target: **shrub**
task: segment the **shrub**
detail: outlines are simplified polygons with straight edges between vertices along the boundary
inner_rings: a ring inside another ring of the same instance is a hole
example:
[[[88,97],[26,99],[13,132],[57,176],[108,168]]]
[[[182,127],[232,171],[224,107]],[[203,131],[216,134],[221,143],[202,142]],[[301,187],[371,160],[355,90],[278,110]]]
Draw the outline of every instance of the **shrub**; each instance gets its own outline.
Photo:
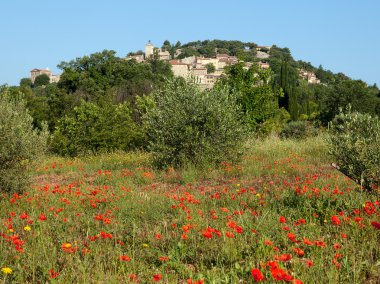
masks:
[[[296,139],[304,139],[311,136],[316,136],[317,134],[317,130],[311,125],[308,122],[304,121],[292,121],[288,123],[284,126],[284,127],[279,134],[281,138]]]
[[[27,185],[28,181],[27,166],[30,161],[39,157],[45,151],[48,135],[47,127],[45,123],[40,131],[33,129],[32,124],[33,120],[26,109],[26,104],[22,97],[22,94],[11,95],[7,89],[3,88],[0,92],[0,192],[14,192],[21,191]]]
[[[372,116],[368,114],[354,113],[339,113],[330,124],[329,136],[328,140],[330,153],[335,159],[337,165],[343,173],[364,186],[369,189],[378,188],[380,181],[380,120],[377,116]]]
[[[131,118],[131,111],[127,103],[115,105],[110,104],[102,106],[89,102],[84,102],[79,106],[74,108],[73,112],[59,120],[53,136],[52,147],[53,151],[59,154],[64,155],[75,156],[90,153],[96,153],[104,151],[123,150],[128,150],[140,146],[143,138],[142,132],[138,128]]]
[[[245,132],[236,101],[225,89],[201,91],[196,85],[179,80],[169,82],[160,90],[153,94],[156,106],[148,111],[144,117],[149,143],[148,148],[152,152],[154,166],[162,168],[169,166],[180,167],[187,163],[199,166],[218,163],[224,160],[233,160],[237,158],[242,144]]]

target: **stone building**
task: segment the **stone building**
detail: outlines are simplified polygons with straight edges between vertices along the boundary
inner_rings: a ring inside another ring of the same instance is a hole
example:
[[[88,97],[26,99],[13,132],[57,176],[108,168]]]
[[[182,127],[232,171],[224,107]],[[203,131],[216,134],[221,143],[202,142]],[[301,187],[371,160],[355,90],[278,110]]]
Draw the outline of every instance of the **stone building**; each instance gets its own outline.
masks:
[[[49,69],[50,68],[42,69],[38,69],[36,68],[30,71],[31,75],[31,80],[34,85],[34,83],[36,78],[39,76],[44,74],[48,76],[50,80],[50,83],[55,83],[59,82],[60,78],[60,75],[53,75]]]
[[[149,41],[146,45],[145,48],[145,59],[147,59],[152,56],[153,56],[154,52],[154,47],[150,40]]]

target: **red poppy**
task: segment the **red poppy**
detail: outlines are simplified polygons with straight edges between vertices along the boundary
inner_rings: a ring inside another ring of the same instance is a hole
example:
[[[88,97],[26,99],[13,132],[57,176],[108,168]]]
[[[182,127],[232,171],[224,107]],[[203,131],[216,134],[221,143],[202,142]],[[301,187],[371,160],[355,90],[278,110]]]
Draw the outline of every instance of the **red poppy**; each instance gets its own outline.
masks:
[[[120,258],[121,261],[129,261],[132,259],[130,257],[125,255],[121,255]]]
[[[304,239],[303,242],[304,244],[309,245],[313,245],[313,241],[312,243],[309,239]]]
[[[375,228],[380,230],[380,223],[376,222],[371,222],[371,225]]]
[[[334,225],[339,225],[341,222],[338,216],[335,215],[331,217],[331,220]]]
[[[291,260],[291,258],[292,258],[290,254],[283,254],[279,256],[275,256],[275,259],[278,260],[285,262]]]
[[[133,282],[137,279],[137,275],[135,274],[131,274],[129,275],[129,279],[132,283]]]
[[[293,252],[294,251],[299,255],[297,256],[301,256],[301,257],[305,254],[303,250],[299,248],[293,248]]]
[[[366,202],[365,204],[364,211],[369,215],[373,215],[371,214],[375,213],[375,208],[372,202]]]
[[[260,282],[264,280],[265,278],[264,276],[259,269],[254,268],[251,270],[251,274],[255,282]]]
[[[309,268],[310,267],[314,265],[313,261],[309,260],[306,260],[306,264]]]
[[[227,238],[234,238],[234,234],[231,232],[227,231],[225,234]]]
[[[53,279],[59,276],[59,272],[56,272],[52,269],[50,269],[49,272],[49,276],[52,280]]]
[[[281,216],[279,218],[279,222],[282,223],[286,223],[286,221],[285,217]]]
[[[161,280],[162,279],[162,275],[160,274],[154,274],[153,277],[153,281],[157,282]]]
[[[21,219],[28,219],[29,217],[26,212],[24,212],[18,217]]]
[[[280,281],[281,280],[285,280],[286,275],[287,276],[286,272],[281,269],[277,267],[278,268],[271,269],[272,277],[276,280]]]
[[[342,247],[341,246],[341,245],[337,243],[335,243],[334,245],[333,243],[333,247],[336,251],[337,250]]]
[[[47,219],[45,214],[43,213],[39,216],[39,220],[41,221],[45,221]]]

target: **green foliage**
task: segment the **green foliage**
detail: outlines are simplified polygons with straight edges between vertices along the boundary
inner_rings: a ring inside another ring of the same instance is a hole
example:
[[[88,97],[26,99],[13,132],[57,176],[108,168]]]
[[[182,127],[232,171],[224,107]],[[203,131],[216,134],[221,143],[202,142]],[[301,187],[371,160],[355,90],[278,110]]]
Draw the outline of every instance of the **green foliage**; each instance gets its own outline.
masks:
[[[87,101],[91,101],[97,103],[106,97],[110,97],[116,102],[129,102],[133,104],[136,96],[148,94],[156,87],[160,86],[167,77],[172,77],[172,73],[169,63],[158,60],[155,56],[146,63],[138,63],[134,60],[125,60],[115,56],[115,51],[104,50],[104,51],[85,56],[69,62],[62,62],[58,67],[64,70],[59,83],[59,87],[68,93],[74,93],[81,98]]]
[[[320,117],[321,121],[326,123],[334,118],[339,112],[339,108],[345,108],[351,105],[352,111],[371,114],[379,115],[380,105],[380,99],[375,95],[371,92],[372,90],[366,86],[365,82],[358,80],[343,80],[334,84],[330,87],[330,91],[328,92],[322,97],[324,106],[321,113]]]
[[[127,103],[124,103],[116,105],[104,103],[103,105],[99,105],[89,102],[83,102],[80,106],[74,108],[72,113],[59,120],[53,136],[53,140],[52,147],[54,151],[62,155],[66,155],[73,156],[90,153],[97,153],[102,151],[125,150],[129,150],[141,145],[143,135],[131,118],[131,111]]]
[[[44,86],[48,85],[50,83],[50,79],[48,75],[44,74],[42,74],[40,75],[35,78],[33,86],[35,87]]]
[[[290,122],[286,124],[283,128],[280,133],[280,137],[282,138],[295,139],[304,139],[308,137],[317,135],[317,130],[309,123],[305,121],[290,121]]]
[[[41,129],[44,122],[47,122],[50,133],[54,131],[57,121],[66,114],[71,112],[75,106],[79,105],[80,99],[79,97],[72,94],[68,94],[62,89],[58,88],[56,84],[50,84],[43,88],[36,88],[32,89],[28,88],[20,88],[25,95],[26,105],[29,110],[30,114],[33,118],[33,126],[37,128]]]
[[[42,155],[46,148],[48,133],[46,125],[43,125],[41,132],[32,128],[32,118],[26,110],[26,104],[20,93],[16,95],[11,95],[7,88],[0,90],[0,192],[13,192],[23,190],[28,181],[27,166],[30,161]]]
[[[380,121],[379,117],[349,111],[347,114],[341,113],[336,116],[330,125],[330,134],[328,140],[330,147],[330,154],[332,154],[337,164],[342,172],[351,178],[361,183],[367,188],[374,188],[380,186]]]
[[[260,137],[266,137],[272,133],[279,133],[283,128],[286,123],[291,119],[290,115],[284,108],[280,108],[275,112],[274,116],[270,118],[265,120],[260,126],[257,131],[257,136]]]
[[[254,61],[256,53],[256,49],[257,44],[250,42],[243,42],[235,40],[234,41],[218,40],[206,40],[202,41],[198,41],[190,42],[181,46],[182,52],[179,58],[182,58],[190,56],[197,56],[214,57],[216,56],[216,52],[220,54],[224,53],[233,56],[241,57],[246,61]]]
[[[32,86],[32,82],[30,78],[22,78],[20,81],[20,87],[24,87],[31,88]]]
[[[207,73],[211,73],[215,72],[216,69],[214,64],[212,63],[208,63],[207,65],[206,63]]]
[[[147,129],[147,134],[149,138],[149,148],[153,155],[154,165],[163,168],[171,165],[177,167],[182,166],[188,162],[197,166],[201,166],[210,163],[218,163],[224,160],[232,160],[237,158],[239,148],[243,142],[244,130],[242,123],[239,117],[239,112],[235,99],[224,89],[200,91],[198,86],[178,80],[169,82],[160,90],[153,94],[155,101],[156,107],[150,108],[144,117]]]
[[[248,123],[252,128],[256,128],[267,120],[273,118],[276,114],[278,110],[278,98],[279,94],[273,91],[271,84],[271,71],[269,70],[260,69],[256,64],[252,65],[248,70],[245,69],[243,64],[239,63],[231,66],[226,69],[226,75],[219,82],[217,87],[227,87],[231,94],[237,94],[237,100],[243,112]]]

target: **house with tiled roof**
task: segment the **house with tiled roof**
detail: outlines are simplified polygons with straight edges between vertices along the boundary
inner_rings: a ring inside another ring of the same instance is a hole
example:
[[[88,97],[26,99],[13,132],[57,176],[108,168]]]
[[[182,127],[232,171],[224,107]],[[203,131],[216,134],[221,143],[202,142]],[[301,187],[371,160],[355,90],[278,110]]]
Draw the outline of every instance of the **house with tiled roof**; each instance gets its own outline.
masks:
[[[50,70],[49,68],[44,69],[40,69],[36,68],[30,71],[31,75],[31,80],[34,85],[34,83],[35,79],[39,76],[44,74],[48,76],[50,80],[50,83],[55,83],[59,82],[60,78],[60,75],[53,75]]]

